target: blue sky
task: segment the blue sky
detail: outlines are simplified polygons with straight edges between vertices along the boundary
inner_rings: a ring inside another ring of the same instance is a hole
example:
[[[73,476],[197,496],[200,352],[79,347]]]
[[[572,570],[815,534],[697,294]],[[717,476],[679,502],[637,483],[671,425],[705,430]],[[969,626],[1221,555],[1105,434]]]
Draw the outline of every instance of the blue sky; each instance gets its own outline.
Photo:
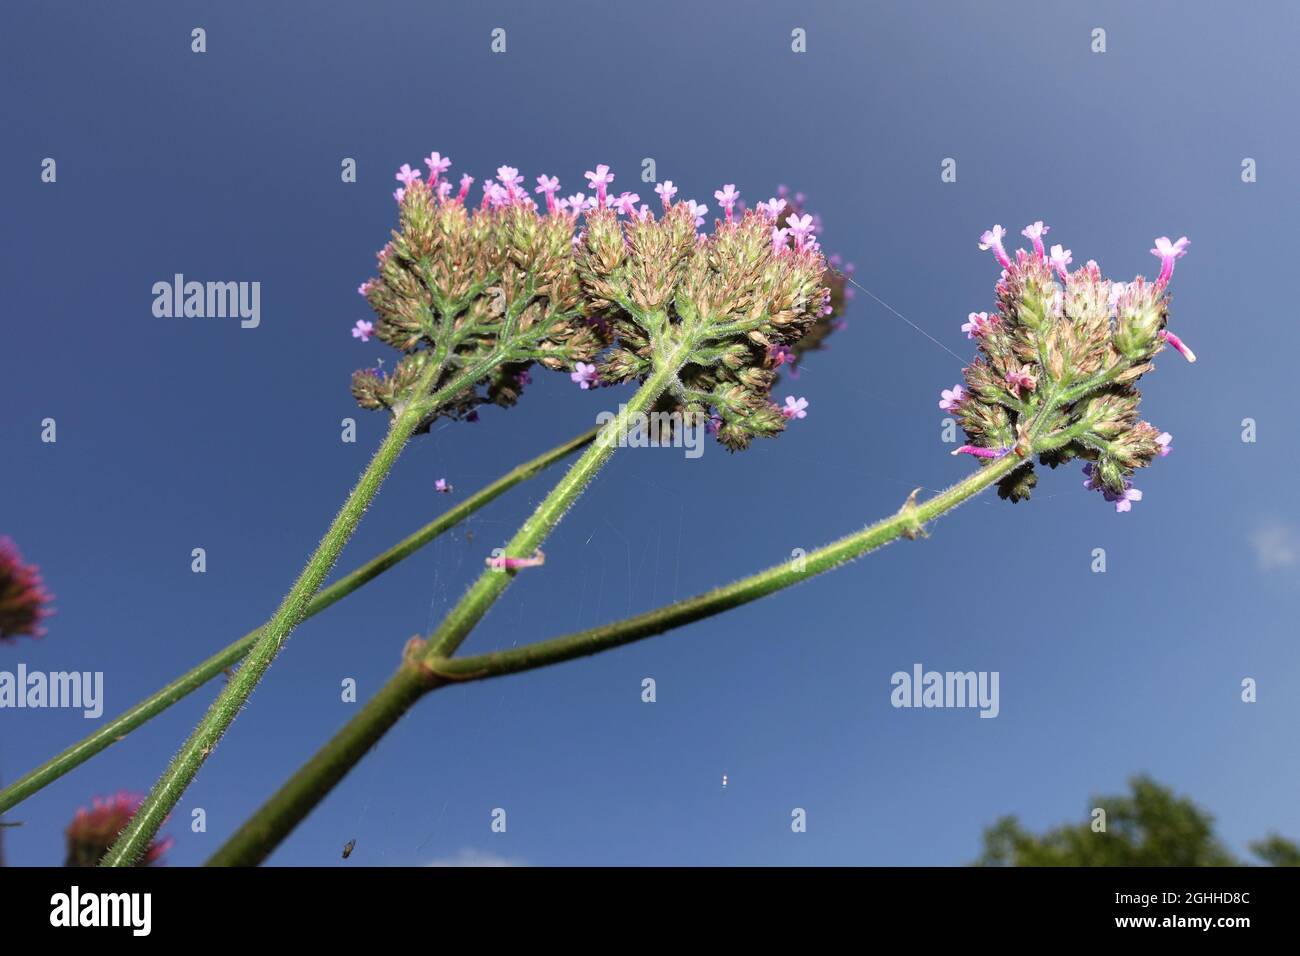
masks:
[[[598,161],[635,189],[643,157],[701,201],[727,181],[753,202],[789,182],[824,216],[824,245],[857,264],[857,280],[932,338],[860,293],[831,349],[812,357],[790,392],[810,399],[810,417],[742,455],[628,449],[616,457],[549,542],[544,570],[522,575],[466,645],[469,651],[508,646],[615,619],[747,574],[895,510],[913,487],[942,488],[970,470],[941,443],[937,391],[956,382],[970,346],[958,328],[968,312],[992,308],[996,266],[974,243],[988,225],[1047,220],[1051,237],[1121,279],[1155,271],[1154,236],[1192,237],[1174,280],[1173,326],[1199,353],[1195,367],[1167,354],[1144,384],[1144,417],[1175,434],[1175,453],[1139,477],[1147,497],[1126,516],[1081,489],[1078,472],[1042,473],[1034,500],[1013,506],[988,494],[935,525],[929,540],[900,544],[756,605],[599,658],[435,694],[404,720],[273,856],[274,864],[338,865],[343,843],[357,839],[350,865],[493,859],[540,864],[959,864],[977,855],[981,829],[1008,812],[1036,827],[1085,818],[1089,799],[1144,771],[1206,805],[1235,849],[1273,829],[1300,838],[1296,621],[1300,518],[1289,488],[1296,469],[1291,237],[1298,168],[1294,5],[1052,4],[685,3],[381,3],[7,4],[0,33],[5,330],[0,356],[0,525],[42,569],[59,607],[45,640],[0,648],[0,668],[103,670],[112,715],[263,620],[275,607],[382,434],[383,420],[353,408],[347,377],[387,351],[347,334],[364,310],[355,292],[393,223],[393,170],[438,149],[480,180],[502,163],[557,175],[571,192]],[[432,627],[560,473],[557,469],[501,499],[458,530],[299,630],[170,822],[173,865],[198,864],[349,716],[339,681],[352,676],[366,698],[392,670],[405,640]],[[591,424],[621,393],[581,393],[561,375],[540,374],[518,408],[439,428],[410,445],[340,563],[356,565],[448,506],[431,485],[446,476],[462,494]],[[7,815],[6,855],[16,865],[60,862],[62,826],[96,793],[147,789],[212,697],[202,691]],[[935,669],[1000,671],[1001,714],[891,708],[889,676],[918,662]],[[178,272],[195,279],[262,282],[262,324],[153,318],[151,285]],[[92,728],[75,712],[0,710],[0,778],[11,780]],[[359,419],[357,444],[338,441],[343,416]],[[339,182],[342,158],[357,159],[359,182]],[[807,809],[808,833],[790,832],[791,808]],[[1258,703],[1239,701],[1242,678],[1258,680]],[[207,549],[207,574],[189,572],[193,547]],[[57,159],[58,183],[39,181],[42,158]],[[58,420],[57,444],[39,441],[44,417]],[[189,52],[193,27],[206,28],[208,52]],[[508,810],[507,833],[489,832],[494,807]],[[189,832],[193,808],[207,811],[208,833]],[[657,679],[658,702],[640,702],[644,676]],[[807,30],[807,53],[790,52],[792,28]],[[946,157],[957,159],[957,183],[939,181]],[[1106,29],[1107,52],[1090,52],[1093,28]],[[488,49],[496,27],[507,30],[506,54]],[[1107,574],[1088,568],[1097,547],[1107,549]],[[1241,182],[1243,158],[1257,161],[1258,182]]]

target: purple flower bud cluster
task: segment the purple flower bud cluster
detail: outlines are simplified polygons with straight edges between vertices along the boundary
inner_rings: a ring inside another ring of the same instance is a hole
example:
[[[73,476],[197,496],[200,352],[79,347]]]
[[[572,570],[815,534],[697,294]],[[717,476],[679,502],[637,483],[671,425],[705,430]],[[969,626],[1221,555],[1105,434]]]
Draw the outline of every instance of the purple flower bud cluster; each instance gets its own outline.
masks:
[[[20,635],[42,637],[45,632],[42,622],[54,612],[48,607],[53,598],[45,588],[38,567],[24,563],[18,549],[9,538],[0,536],[0,643],[8,642]]]
[[[1167,345],[1192,363],[1196,355],[1167,327],[1170,279],[1175,261],[1187,252],[1188,239],[1157,238],[1153,252],[1162,262],[1155,283],[1139,277],[1127,284],[1104,279],[1094,260],[1071,273],[1072,251],[1043,241],[1050,228],[1040,221],[1021,231],[1033,248],[1009,255],[1004,245],[1007,231],[997,224],[980,237],[979,248],[991,251],[1002,268],[995,312],[971,313],[960,329],[977,344],[978,356],[963,372],[965,381],[942,391],[938,407],[956,416],[970,440],[953,454],[971,454],[987,463],[1013,453],[1025,463],[1002,480],[998,493],[1014,502],[1028,497],[1036,482],[1031,458],[1053,468],[1076,458],[1085,460],[1085,488],[1098,492],[1122,514],[1143,497],[1131,480],[1135,470],[1169,454],[1172,436],[1139,419],[1137,381],[1154,367],[1152,359]]]

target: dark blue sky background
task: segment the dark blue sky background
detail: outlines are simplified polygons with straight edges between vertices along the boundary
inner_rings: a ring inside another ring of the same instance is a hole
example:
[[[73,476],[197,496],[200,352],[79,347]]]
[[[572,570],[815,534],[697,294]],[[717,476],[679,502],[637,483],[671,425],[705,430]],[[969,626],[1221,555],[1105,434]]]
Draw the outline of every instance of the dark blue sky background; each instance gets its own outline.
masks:
[[[790,392],[810,399],[810,417],[741,456],[630,449],[618,455],[548,543],[545,569],[522,575],[466,646],[503,647],[611,620],[749,573],[892,512],[916,485],[938,490],[970,471],[941,441],[937,396],[971,353],[959,326],[969,311],[991,309],[997,268],[975,240],[988,225],[1047,220],[1054,240],[1120,278],[1154,274],[1153,237],[1190,235],[1193,246],[1177,268],[1172,325],[1202,357],[1194,367],[1167,353],[1144,383],[1144,416],[1175,435],[1175,453],[1138,477],[1147,498],[1123,516],[1081,489],[1078,472],[1043,473],[1033,501],[1012,506],[988,494],[934,526],[930,540],[900,544],[772,599],[607,656],[430,696],[273,856],[275,864],[334,864],[350,838],[360,865],[494,858],[538,864],[963,863],[977,855],[981,829],[1008,812],[1037,827],[1085,818],[1091,793],[1116,791],[1145,771],[1206,805],[1235,849],[1273,828],[1300,837],[1295,375],[1296,8],[1293,4],[791,3],[11,3],[0,24],[3,341],[0,351],[0,525],[42,569],[59,605],[45,640],[0,647],[0,668],[104,670],[112,715],[269,616],[380,438],[385,422],[353,407],[347,377],[388,350],[348,336],[364,308],[356,293],[393,221],[394,169],[438,149],[480,180],[503,162],[585,189],[580,173],[602,161],[642,196],[641,159],[714,208],[713,189],[732,181],[752,203],[789,182],[825,217],[824,245],[856,263],[858,281],[940,342],[942,348],[860,293],[830,351],[813,356]],[[172,818],[173,864],[197,864],[354,710],[338,698],[346,676],[368,697],[394,667],[405,640],[432,627],[561,472],[557,469],[509,494],[459,530],[301,628]],[[541,374],[518,408],[438,429],[409,447],[340,563],[351,568],[449,506],[431,485],[446,476],[461,495],[591,424],[621,393],[581,393],[561,375]],[[10,813],[5,848],[18,865],[61,862],[63,825],[96,793],[147,788],[213,696],[210,687]],[[889,675],[912,666],[1001,672],[1001,715],[891,709]],[[262,324],[153,318],[151,284],[179,272],[193,279],[262,282]],[[93,727],[76,712],[0,711],[0,776],[10,781]],[[339,442],[342,417],[359,419],[357,444]],[[1242,678],[1259,680],[1259,703],[1239,702]],[[790,833],[791,807],[808,810],[808,833]],[[342,158],[357,158],[359,183],[340,183]],[[58,444],[40,443],[42,418],[58,420]],[[58,160],[57,184],[39,182],[42,158]],[[508,810],[508,833],[489,832],[493,807]],[[640,702],[642,677],[658,680],[658,703]],[[807,29],[808,53],[790,52],[791,28]],[[207,549],[208,573],[189,572],[193,547]],[[1091,28],[1106,28],[1108,52],[1090,53]],[[189,52],[194,26],[207,29],[208,53]],[[188,831],[193,808],[207,809],[208,833]],[[493,28],[507,29],[508,53],[489,52]],[[958,160],[958,182],[940,183],[943,158]],[[1240,181],[1242,158],[1258,161],[1258,183]],[[1096,547],[1107,549],[1108,573],[1089,572]],[[1245,417],[1258,421],[1258,442],[1240,440]]]

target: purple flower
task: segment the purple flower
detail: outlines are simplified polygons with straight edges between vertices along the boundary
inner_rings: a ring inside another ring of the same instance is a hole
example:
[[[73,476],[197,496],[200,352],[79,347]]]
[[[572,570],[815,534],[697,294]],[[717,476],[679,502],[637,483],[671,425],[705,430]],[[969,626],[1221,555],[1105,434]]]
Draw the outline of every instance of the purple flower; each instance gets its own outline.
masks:
[[[358,286],[358,293],[363,296],[367,296],[372,287],[372,280],[367,280]]]
[[[453,486],[447,482],[445,478],[440,478],[435,481],[434,486],[436,492],[443,494],[451,493],[453,490]]]
[[[774,226],[771,233],[772,251],[774,255],[779,255],[788,249],[788,244],[787,240],[789,229],[779,228]]]
[[[1033,391],[1036,386],[1036,378],[1031,374],[1029,365],[1025,365],[1018,370],[1013,370],[1006,373],[1005,380],[1019,398],[1024,391]]]
[[[548,213],[554,213],[557,207],[554,197],[559,188],[559,182],[557,177],[548,177],[545,175],[539,175],[536,180],[538,185],[533,192],[545,194]]]
[[[1004,447],[993,449],[969,445],[963,445],[950,453],[954,456],[965,454],[984,459],[995,459],[1002,458],[1012,450],[1008,447]]]
[[[463,202],[467,196],[470,188],[475,181],[473,177],[463,173],[459,183],[459,187],[458,199]]]
[[[1161,271],[1156,282],[1157,290],[1164,288],[1173,274],[1175,261],[1186,254],[1190,241],[1185,235],[1175,242],[1171,242],[1166,235],[1155,239],[1155,246],[1150,252],[1162,260]]]
[[[787,217],[786,222],[794,237],[796,249],[802,251],[809,246],[809,237],[813,230],[813,219],[811,215],[801,215],[794,214]],[[814,244],[815,249],[815,240],[811,240]]]
[[[713,435],[717,434],[722,425],[722,419],[718,414],[712,414],[704,427],[707,434]]]
[[[807,410],[809,403],[807,399],[803,397],[786,396],[784,400],[785,404],[781,411],[782,415],[787,419],[802,419],[807,417]]]
[[[592,387],[598,383],[598,378],[595,364],[588,364],[580,361],[575,365],[575,369],[570,375],[571,381],[580,385],[581,389],[586,390]]]
[[[733,208],[739,198],[739,194],[736,190],[734,184],[727,184],[720,190],[715,191],[714,195],[716,199],[725,212],[725,218],[727,222],[731,222],[733,217]]]
[[[787,207],[787,200],[773,197],[766,203],[759,202],[757,205],[758,210],[772,219],[777,219],[782,211]]]
[[[977,313],[971,312],[968,317],[968,322],[961,326],[961,330],[966,333],[969,340],[986,334],[992,329],[992,321],[986,312]]]
[[[486,560],[487,566],[492,569],[504,571],[541,566],[545,563],[545,555],[539,548],[531,558],[508,557],[504,556],[498,557],[491,557]]]
[[[697,203],[693,200],[686,200],[688,212],[694,219],[694,225],[698,228],[704,225],[704,217],[708,210],[707,205]]]
[[[775,366],[780,366],[788,362],[793,363],[795,356],[792,348],[782,345],[773,345],[768,348],[767,353],[769,360],[773,362]]]
[[[351,331],[353,338],[359,339],[363,342],[368,342],[373,332],[374,327],[373,323],[367,320],[358,320]]]
[[[1173,436],[1167,432],[1162,432],[1156,437],[1156,442],[1159,447],[1159,457],[1166,457],[1171,453]]]
[[[414,170],[407,164],[403,164],[400,168],[395,177],[399,181],[403,183],[404,187],[409,188],[413,183],[421,180],[421,172]]]
[[[1052,265],[1058,272],[1063,281],[1067,278],[1067,267],[1072,263],[1072,251],[1064,249],[1059,243],[1051,247],[1050,254],[1050,260]]]
[[[1120,494],[1116,494],[1110,491],[1103,491],[1103,497],[1109,502],[1114,502],[1117,514],[1131,511],[1133,501],[1142,501],[1143,495],[1142,491],[1133,487],[1131,481],[1125,481],[1125,490]]]
[[[630,218],[636,216],[636,204],[640,198],[638,194],[623,191],[617,199],[613,199],[612,205],[618,212],[626,215]]]
[[[393,195],[396,201],[400,204],[404,199],[407,189],[399,187],[394,191]]]
[[[1166,329],[1159,332],[1159,336],[1178,352],[1190,363],[1194,363],[1198,360],[1195,354],[1178,336]]]
[[[452,164],[450,158],[441,156],[438,152],[434,151],[424,161],[430,170],[430,177],[431,181],[435,181],[439,178],[449,169]]]
[[[678,190],[672,181],[666,181],[655,186],[655,193],[660,196],[664,207],[667,209]]]
[[[1023,229],[1021,234],[1032,241],[1035,255],[1040,260],[1044,258],[1044,245],[1041,238],[1051,229],[1041,221],[1036,221]]]
[[[992,249],[997,260],[1005,270],[1011,268],[1011,262],[1004,249],[1003,242],[1006,232],[1002,226],[995,224],[991,229],[984,232],[981,236],[979,242],[979,249],[985,251]]]
[[[942,410],[949,411],[956,411],[961,403],[967,396],[964,387],[960,384],[955,384],[952,389],[945,389],[941,390],[941,398],[937,406]]]
[[[42,623],[52,612],[48,606],[53,597],[45,590],[38,566],[25,564],[16,546],[9,538],[0,536],[0,643],[5,643],[20,635],[40,637],[46,633]]]
[[[583,175],[588,179],[590,187],[597,191],[597,208],[602,208],[605,203],[607,185],[612,183],[615,177],[609,170],[608,165],[597,165],[595,171],[588,171]]]

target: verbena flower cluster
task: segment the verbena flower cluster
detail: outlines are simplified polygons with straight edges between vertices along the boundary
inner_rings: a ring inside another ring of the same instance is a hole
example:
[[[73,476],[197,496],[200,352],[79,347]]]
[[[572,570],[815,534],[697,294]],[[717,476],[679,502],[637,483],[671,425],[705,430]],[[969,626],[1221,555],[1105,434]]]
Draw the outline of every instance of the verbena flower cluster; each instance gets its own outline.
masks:
[[[38,568],[24,563],[16,545],[7,537],[0,536],[0,642],[8,642],[20,635],[39,637],[46,633],[42,622],[53,613],[49,606],[53,598],[44,587]]]
[[[65,867],[94,867],[98,864],[137,811],[142,801],[140,796],[125,792],[120,792],[110,797],[95,797],[90,808],[79,808],[73,820],[65,830],[66,842]],[[138,865],[146,866],[158,863],[174,842],[171,838],[153,841]]]
[[[398,173],[399,227],[379,255],[379,275],[360,286],[377,319],[357,321],[351,334],[365,342],[373,336],[401,352],[394,368],[368,368],[353,374],[352,391],[363,408],[396,410],[412,398],[415,382],[434,361],[445,363],[432,391],[474,363],[493,358],[491,371],[429,415],[473,419],[480,404],[512,405],[529,381],[532,363],[564,371],[583,389],[646,378],[659,360],[676,362],[676,379],[655,410],[700,418],[731,451],[746,447],[754,437],[778,434],[789,420],[805,417],[808,400],[787,395],[784,408],[770,399],[779,368],[822,346],[846,299],[845,276],[827,265],[816,236],[819,225],[787,191],[747,212],[733,183],[714,193],[724,215],[710,235],[700,231],[709,207],[693,200],[675,201],[677,187],[669,180],[655,186],[658,210],[632,192],[612,192],[614,176],[604,164],[585,174],[590,191],[561,196],[557,177],[540,175],[531,196],[518,169],[503,166],[483,184],[480,202],[471,210],[472,176],[462,176],[456,188],[446,176],[451,161],[436,152],[426,159],[428,178],[405,164]]]
[[[978,344],[979,356],[964,372],[964,383],[942,391],[939,407],[956,415],[970,442],[955,451],[993,460],[1012,453],[1027,459],[1037,452],[1040,463],[1055,467],[1076,458],[1085,460],[1085,487],[1098,492],[1123,513],[1143,497],[1132,481],[1133,472],[1170,453],[1172,436],[1138,418],[1138,380],[1153,368],[1152,360],[1167,344],[1193,363],[1196,355],[1168,328],[1169,282],[1176,260],[1185,254],[1189,240],[1157,239],[1152,252],[1161,259],[1161,272],[1153,283],[1140,276],[1128,283],[1106,280],[1094,260],[1071,272],[1072,252],[1056,244],[1046,251],[1043,238],[1050,228],[1036,221],[1021,232],[1032,244],[1032,251],[1018,249],[1013,260],[1002,245],[1007,232],[997,225],[980,236],[980,249],[991,250],[1002,267],[995,313],[972,313],[961,329]],[[1028,497],[1037,480],[1029,462],[1000,482],[999,495],[1014,501]]]

